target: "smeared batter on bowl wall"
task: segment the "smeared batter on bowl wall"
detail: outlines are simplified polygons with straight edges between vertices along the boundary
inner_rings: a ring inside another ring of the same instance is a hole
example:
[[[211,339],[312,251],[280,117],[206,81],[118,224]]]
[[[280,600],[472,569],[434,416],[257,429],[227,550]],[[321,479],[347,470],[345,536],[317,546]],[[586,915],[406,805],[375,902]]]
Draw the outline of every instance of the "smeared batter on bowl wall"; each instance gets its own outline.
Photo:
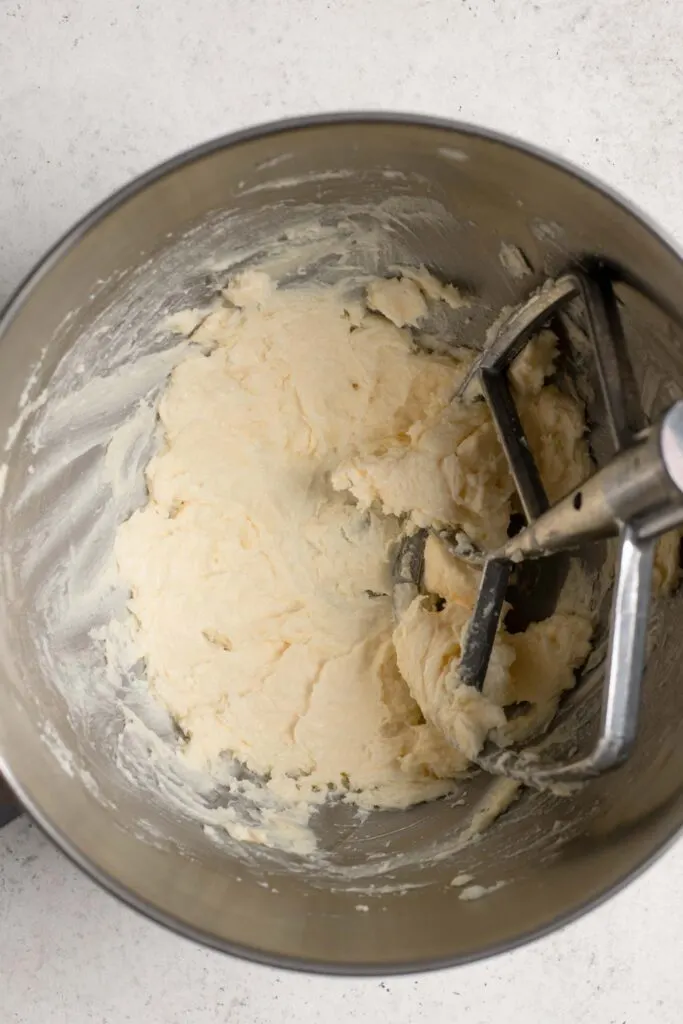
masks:
[[[443,599],[438,609],[418,598],[396,624],[391,604],[391,555],[404,531],[432,523],[459,527],[484,548],[504,541],[513,507],[514,488],[484,402],[452,400],[473,356],[465,350],[447,358],[416,347],[422,321],[433,304],[463,305],[470,300],[421,269],[371,281],[362,293],[348,286],[295,285],[280,289],[268,275],[254,270],[232,278],[222,301],[206,317],[188,310],[173,322],[195,344],[172,374],[159,408],[166,444],[147,466],[149,502],[119,528],[115,549],[120,572],[132,591],[130,604],[151,690],[172,714],[186,738],[182,755],[192,766],[218,774],[223,755],[236,756],[284,800],[320,802],[333,793],[364,806],[401,808],[449,792],[489,735],[503,745],[547,724],[589,649],[591,629],[587,587],[571,587],[554,616],[513,637],[500,631],[483,695],[457,682],[460,641],[476,596],[477,570],[453,560],[432,537],[426,551],[426,586]],[[552,501],[573,487],[590,471],[582,411],[576,401],[547,382],[553,371],[556,339],[545,331],[527,349],[513,371],[520,411]],[[507,724],[503,706],[528,701],[528,711]]]

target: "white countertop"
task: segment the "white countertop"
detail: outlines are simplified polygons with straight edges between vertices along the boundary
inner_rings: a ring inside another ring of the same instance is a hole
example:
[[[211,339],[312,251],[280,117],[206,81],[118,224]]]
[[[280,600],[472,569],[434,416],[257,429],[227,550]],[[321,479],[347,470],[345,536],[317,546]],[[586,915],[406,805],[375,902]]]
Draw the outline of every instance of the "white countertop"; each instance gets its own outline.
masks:
[[[132,176],[187,146],[247,124],[302,113],[340,109],[396,109],[443,115],[481,123],[543,145],[589,169],[629,196],[683,242],[683,68],[680,0],[300,0],[0,0],[0,304],[47,246],[80,215]],[[196,946],[148,922],[95,887],[24,819],[0,830],[0,1021],[4,1024],[124,1024],[182,1024],[375,1021],[486,1024],[490,1022],[625,1024],[679,1024],[683,995],[683,847],[680,843],[641,879],[598,911],[549,939],[484,964],[420,977],[364,981],[312,978],[244,964]]]

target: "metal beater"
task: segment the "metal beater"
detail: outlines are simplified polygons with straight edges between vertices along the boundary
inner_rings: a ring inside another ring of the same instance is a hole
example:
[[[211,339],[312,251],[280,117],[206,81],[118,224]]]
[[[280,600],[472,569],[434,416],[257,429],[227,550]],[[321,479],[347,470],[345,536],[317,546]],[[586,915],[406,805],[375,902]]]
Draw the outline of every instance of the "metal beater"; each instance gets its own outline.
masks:
[[[545,285],[512,313],[474,364],[458,393],[461,399],[476,376],[487,402],[517,490],[527,526],[500,549],[485,556],[477,600],[465,638],[459,672],[462,682],[482,689],[508,585],[515,567],[526,560],[543,558],[606,538],[619,537],[599,736],[590,754],[568,763],[547,763],[530,751],[500,750],[489,743],[476,762],[488,771],[520,780],[541,788],[586,780],[623,764],[632,749],[637,731],[640,685],[645,661],[647,624],[656,538],[683,523],[683,400],[673,404],[658,422],[633,431],[633,401],[626,393],[623,358],[617,345],[605,293],[594,279],[575,271]],[[521,424],[506,372],[532,336],[558,311],[575,298],[581,300],[615,453],[609,463],[551,508]],[[421,583],[425,531],[407,540],[396,562],[394,595],[398,610]],[[472,558],[472,552],[462,551],[463,557]]]

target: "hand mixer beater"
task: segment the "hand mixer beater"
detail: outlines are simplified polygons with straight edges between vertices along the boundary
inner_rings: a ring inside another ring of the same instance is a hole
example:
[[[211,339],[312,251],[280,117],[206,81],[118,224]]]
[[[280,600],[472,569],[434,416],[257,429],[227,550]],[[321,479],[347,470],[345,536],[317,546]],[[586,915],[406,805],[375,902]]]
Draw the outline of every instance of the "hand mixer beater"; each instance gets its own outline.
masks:
[[[458,673],[461,682],[482,690],[508,587],[521,563],[546,558],[605,538],[618,537],[618,551],[603,688],[601,724],[596,743],[590,753],[568,763],[545,762],[532,752],[495,748],[489,742],[476,762],[488,772],[521,780],[541,788],[587,780],[622,764],[632,749],[637,732],[640,686],[645,661],[647,629],[655,540],[664,533],[683,524],[683,401],[676,401],[655,424],[643,426],[642,409],[635,416],[623,373],[624,362],[617,345],[605,293],[593,277],[574,271],[546,284],[508,317],[473,365],[457,395],[463,400],[475,378],[486,401],[510,469],[527,525],[500,549],[482,556],[460,547],[460,557],[479,559],[483,571],[476,603],[465,635]],[[508,369],[534,334],[573,299],[581,301],[615,454],[608,463],[553,507],[549,505],[541,479],[522,427],[507,376]],[[398,609],[420,588],[425,531],[406,540],[396,562],[394,596]]]

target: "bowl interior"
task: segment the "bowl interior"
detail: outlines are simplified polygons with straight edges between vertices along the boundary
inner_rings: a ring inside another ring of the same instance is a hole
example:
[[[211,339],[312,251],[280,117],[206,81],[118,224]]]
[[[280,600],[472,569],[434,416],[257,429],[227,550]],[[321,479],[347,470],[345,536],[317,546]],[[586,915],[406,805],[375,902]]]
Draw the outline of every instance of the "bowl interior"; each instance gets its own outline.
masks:
[[[68,851],[111,888],[156,917],[217,946],[267,961],[335,971],[388,971],[458,962],[505,948],[553,926],[599,899],[639,868],[679,829],[683,815],[683,694],[678,684],[680,597],[658,602],[653,619],[638,746],[628,765],[569,798],[527,793],[475,841],[467,841],[503,793],[480,775],[460,795],[400,812],[376,812],[360,817],[344,805],[325,808],[314,819],[320,854],[312,860],[232,839],[220,825],[226,794],[210,789],[188,802],[186,782],[169,751],[174,729],[140,686],[140,667],[118,652],[107,625],[127,595],[104,573],[117,523],[144,500],[143,468],[154,446],[153,420],[139,402],[158,395],[184,346],[162,326],[165,315],[207,301],[232,269],[267,260],[280,278],[334,280],[357,269],[385,272],[395,263],[426,264],[440,276],[467,284],[483,301],[472,321],[449,323],[459,340],[476,346],[501,307],[520,300],[545,278],[576,264],[610,274],[628,353],[646,413],[653,417],[683,392],[683,268],[677,254],[621,203],[561,166],[501,140],[437,123],[361,119],[293,125],[207,147],[130,187],[84,222],[55,250],[13,301],[0,324],[0,432],[7,437],[0,525],[4,555],[0,583],[0,763],[28,807]],[[599,713],[598,671],[569,699],[561,715],[580,724],[580,743],[589,744]],[[523,280],[511,276],[500,259],[502,243],[520,247],[532,270]],[[491,892],[479,901],[464,901],[451,879],[466,872]],[[117,463],[105,457],[111,434],[124,423],[130,427]],[[599,414],[586,393],[597,449],[602,444]],[[247,798],[235,813],[250,815]]]

